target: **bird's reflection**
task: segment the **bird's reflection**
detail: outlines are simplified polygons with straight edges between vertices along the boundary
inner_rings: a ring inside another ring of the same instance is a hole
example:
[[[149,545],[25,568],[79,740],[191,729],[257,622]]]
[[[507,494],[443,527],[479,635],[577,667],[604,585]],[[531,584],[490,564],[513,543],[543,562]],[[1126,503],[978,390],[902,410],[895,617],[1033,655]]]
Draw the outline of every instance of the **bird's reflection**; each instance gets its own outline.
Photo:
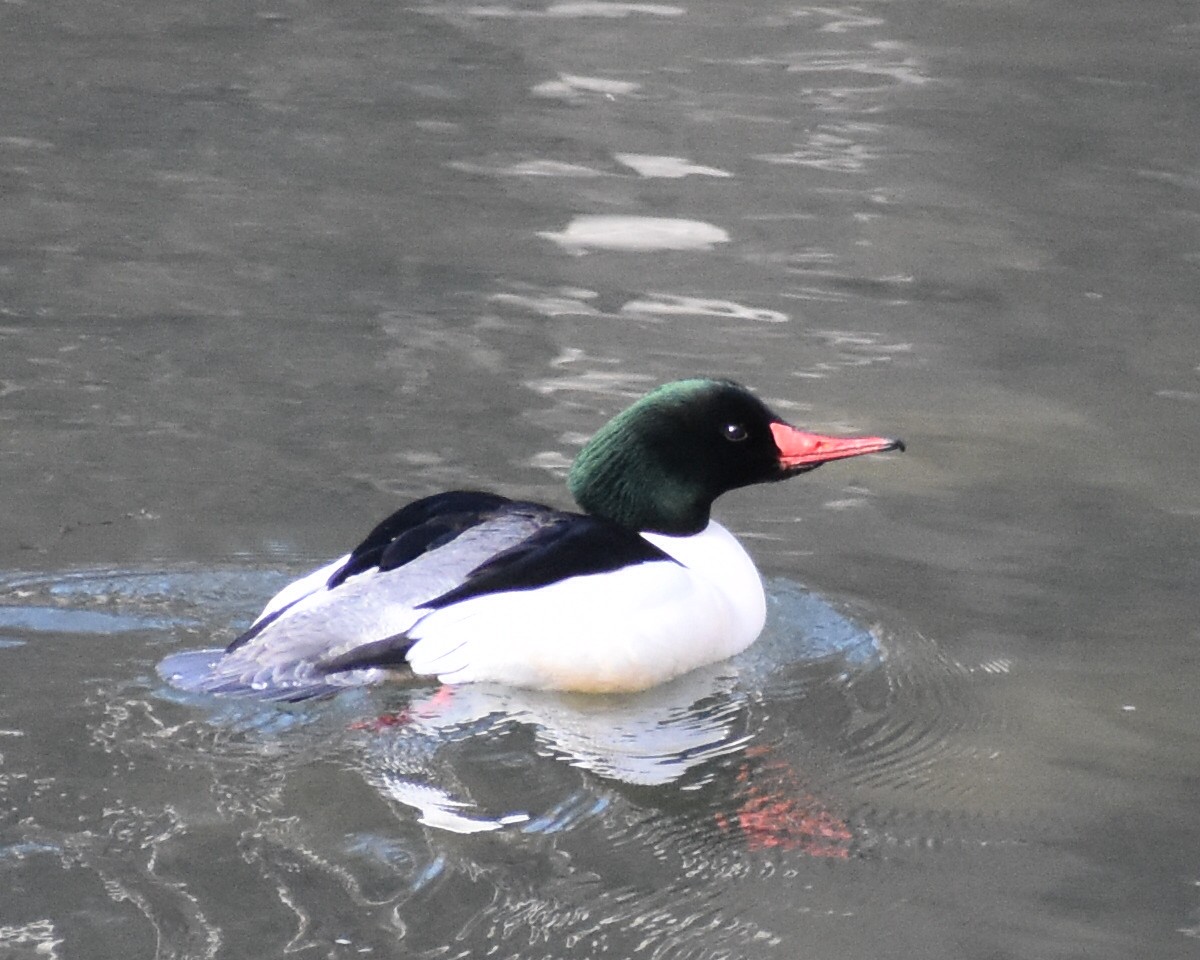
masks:
[[[703,800],[711,831],[743,839],[746,849],[797,849],[818,856],[846,857],[853,838],[849,826],[804,785],[803,775],[767,744],[756,742],[761,719],[735,665],[724,663],[694,672],[666,686],[634,695],[608,697],[576,696],[481,685],[445,686],[415,696],[405,707],[354,724],[368,737],[366,777],[392,802],[416,810],[421,824],[460,835],[505,830],[544,834],[557,833],[604,813],[618,794],[633,789],[644,802],[650,796],[637,788],[669,788],[671,798],[696,792],[718,777],[726,784],[715,807]],[[532,738],[536,753],[547,754],[594,775],[572,789],[555,793],[542,810],[527,802],[512,802],[513,783],[528,773],[516,768],[498,777],[504,766],[492,752],[485,775],[471,777],[471,763],[443,758],[452,745],[484,741],[493,749],[501,733],[519,729]]]
[[[428,781],[431,771],[442,768],[433,755],[448,746],[517,726],[530,732],[539,751],[550,754],[611,782],[641,787],[656,787],[679,783],[713,759],[738,752],[753,738],[746,728],[748,693],[738,685],[737,669],[727,662],[696,671],[671,683],[642,693],[620,696],[572,695],[477,684],[441,687],[414,697],[402,709],[355,724],[372,735],[369,776],[389,798],[418,810],[422,823],[467,834],[515,824],[556,826],[561,818],[526,809],[490,811],[478,785],[469,796],[460,784],[437,785]]]

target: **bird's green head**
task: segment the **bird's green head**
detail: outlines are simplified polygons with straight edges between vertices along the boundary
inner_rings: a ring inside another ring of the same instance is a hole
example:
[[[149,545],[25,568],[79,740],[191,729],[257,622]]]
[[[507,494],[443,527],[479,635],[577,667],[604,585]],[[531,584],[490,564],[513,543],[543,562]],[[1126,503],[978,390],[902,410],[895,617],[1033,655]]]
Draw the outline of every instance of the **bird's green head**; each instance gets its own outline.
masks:
[[[783,479],[812,469],[829,460],[903,447],[902,442],[886,438],[833,438],[807,433],[790,426],[743,386],[728,380],[688,379],[663,384],[605,424],[576,456],[567,482],[581,509],[632,529],[676,535],[697,533],[707,525],[713,501],[726,491],[753,484]]]

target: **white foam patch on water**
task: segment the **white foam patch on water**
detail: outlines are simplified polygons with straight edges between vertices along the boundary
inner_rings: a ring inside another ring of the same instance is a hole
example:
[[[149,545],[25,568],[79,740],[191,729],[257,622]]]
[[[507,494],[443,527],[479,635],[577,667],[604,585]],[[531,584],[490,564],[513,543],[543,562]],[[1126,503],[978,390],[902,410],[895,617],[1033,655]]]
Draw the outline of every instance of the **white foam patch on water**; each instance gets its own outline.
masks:
[[[514,163],[509,165],[492,165],[463,161],[452,161],[446,165],[451,168],[469,173],[499,176],[522,177],[581,178],[592,178],[605,175],[602,171],[584,165],[545,159],[534,159]]]
[[[495,294],[489,297],[490,301],[526,310],[539,315],[548,317],[565,316],[596,316],[601,312],[594,306],[585,302],[579,295],[573,296],[565,292],[560,294],[552,293],[523,295],[514,293],[505,293]]]
[[[1155,392],[1155,396],[1162,398],[1176,400],[1191,402],[1200,401],[1200,393],[1190,391],[1163,389]]]
[[[565,2],[551,4],[543,10],[518,9],[506,4],[483,4],[465,7],[456,7],[451,5],[429,6],[420,9],[426,14],[484,19],[578,19],[595,18],[616,19],[634,16],[679,17],[687,11],[684,7],[671,4],[626,2],[608,2],[604,0],[569,0]]]
[[[545,231],[538,234],[573,252],[582,252],[590,249],[619,251],[686,250],[709,250],[716,244],[730,241],[728,233],[719,227],[700,221],[670,218],[611,215],[586,215],[577,217],[560,233]]]
[[[838,17],[819,27],[820,32],[845,33],[852,29],[870,28],[882,25],[886,22],[883,18],[862,14],[845,7],[815,7],[813,8],[801,8],[795,12],[795,17],[806,17],[815,14]]]
[[[380,783],[387,795],[397,802],[420,811],[419,823],[455,834],[465,835],[498,830],[506,826],[528,821],[530,816],[520,811],[497,817],[475,816],[473,804],[455,797],[435,786],[385,774],[380,779]]]
[[[556,476],[564,477],[568,474],[573,461],[560,451],[543,451],[533,455],[528,461],[529,465],[535,468],[545,470]]]
[[[607,78],[560,74],[556,80],[546,81],[533,87],[530,92],[535,96],[573,100],[585,94],[598,95],[613,98],[620,96],[627,96],[640,89],[640,84],[630,81],[624,81]]]
[[[726,178],[733,176],[728,172],[718,168],[696,165],[681,157],[625,153],[614,154],[617,161],[633,169],[640,175],[647,178],[677,179],[692,175]]]
[[[820,133],[810,137],[807,143],[787,153],[756,154],[753,159],[770,164],[798,166],[833,172],[850,173],[864,171],[870,162],[880,156],[865,145],[834,134]]]
[[[21,150],[51,150],[55,146],[53,142],[34,138],[18,136],[5,136],[0,138],[0,146],[10,148]]]
[[[619,370],[586,369],[578,372],[567,372],[557,376],[542,379],[525,381],[524,385],[539,395],[552,397],[562,393],[609,397],[637,397],[645,393],[654,382],[652,377],[636,373],[630,373]]]
[[[675,17],[685,14],[685,8],[675,5],[652,3],[604,2],[603,0],[577,0],[577,2],[567,2],[552,4],[545,11],[546,17],[577,18],[597,17],[604,18],[621,18],[636,14],[664,17]]]
[[[824,509],[839,511],[844,510],[853,509],[861,506],[867,502],[866,498],[860,497],[847,497],[825,501],[822,505]]]
[[[44,957],[53,960],[61,956],[58,949],[65,939],[58,934],[52,920],[48,919],[38,919],[28,923],[0,926],[0,944],[5,956],[17,957]]]
[[[788,314],[768,309],[750,307],[730,300],[711,299],[669,294],[654,294],[649,298],[639,299],[627,302],[622,308],[622,313],[664,316],[708,316],[747,320],[766,323],[781,323],[790,320]]]

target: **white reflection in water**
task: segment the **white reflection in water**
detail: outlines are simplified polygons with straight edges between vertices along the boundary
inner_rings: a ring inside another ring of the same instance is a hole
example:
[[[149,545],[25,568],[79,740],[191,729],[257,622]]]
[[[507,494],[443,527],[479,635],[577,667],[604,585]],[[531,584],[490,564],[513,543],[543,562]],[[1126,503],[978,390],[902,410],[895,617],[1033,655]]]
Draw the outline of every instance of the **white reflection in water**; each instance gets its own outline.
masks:
[[[794,375],[818,379],[840,370],[892,362],[897,355],[906,355],[914,349],[911,343],[890,341],[882,334],[876,332],[860,331],[813,330],[812,335],[822,340],[834,354],[832,358],[797,369]]]
[[[585,291],[569,291],[565,289],[546,293],[532,292],[528,294],[502,293],[491,295],[489,301],[515,307],[546,317],[567,316],[595,316],[600,314],[600,309],[584,301],[595,297],[596,293]]]
[[[880,26],[886,23],[884,18],[863,14],[857,6],[838,6],[801,7],[795,10],[792,15],[798,18],[813,17],[827,17],[833,18],[818,28],[821,32],[844,33],[850,30]]]
[[[570,252],[584,252],[591,249],[635,252],[657,250],[709,250],[716,244],[727,242],[731,239],[725,230],[706,222],[684,219],[614,215],[584,215],[576,218],[560,233],[544,231],[537,235],[553,241]]]
[[[619,18],[637,14],[664,17],[682,16],[686,11],[683,7],[668,4],[644,3],[601,2],[601,0],[580,0],[580,2],[566,2],[549,5],[545,11],[545,16],[566,18],[581,17]]]
[[[1200,392],[1166,389],[1155,391],[1155,396],[1167,399],[1195,402],[1200,401]]]
[[[731,177],[730,173],[721,169],[693,164],[689,161],[681,157],[623,153],[613,155],[617,161],[631,168],[645,178],[677,179],[692,175],[726,178]]]
[[[469,173],[497,176],[525,177],[574,178],[591,178],[603,176],[603,172],[584,165],[545,159],[533,159],[506,164],[491,165],[466,161],[450,161],[447,167]]]
[[[668,294],[652,294],[652,298],[629,301],[622,308],[622,313],[662,316],[709,316],[769,323],[783,323],[790,319],[787,314],[769,309],[749,307],[732,301],[701,298]]]
[[[877,158],[881,155],[869,149],[863,144],[846,137],[831,133],[818,132],[813,134],[806,143],[787,153],[772,153],[756,155],[753,159],[771,164],[803,166],[828,171],[846,173],[857,173],[866,169],[868,162]]]
[[[48,958],[55,960],[61,956],[58,949],[65,939],[57,934],[53,921],[47,918],[21,924],[0,926],[0,949],[4,950],[4,955],[15,958],[28,957]]]
[[[916,87],[934,82],[919,59],[908,55],[905,45],[889,41],[876,41],[863,50],[848,51],[838,50],[802,51],[709,61],[718,64],[755,68],[782,68],[789,74],[799,75],[803,99],[819,109],[839,113],[874,114],[882,109],[877,95],[897,86]]]
[[[587,95],[595,95],[611,98],[631,95],[640,88],[640,84],[630,81],[623,81],[606,78],[561,74],[557,79],[544,82],[533,87],[530,92],[535,96],[575,101],[581,99]]]
[[[599,394],[608,397],[641,396],[655,380],[652,376],[613,370],[586,369],[577,373],[567,373],[557,377],[526,381],[525,386],[542,396],[553,396],[560,393],[570,393]]]
[[[456,833],[478,833],[530,821],[529,811],[509,810],[489,816],[466,797],[428,782],[433,756],[445,744],[483,735],[494,736],[500,726],[514,722],[530,728],[538,745],[572,765],[621,783],[639,786],[663,786],[677,782],[712,759],[740,751],[751,738],[737,724],[745,708],[746,692],[737,685],[737,671],[730,663],[724,663],[698,670],[654,690],[630,696],[598,697],[520,690],[481,684],[442,687],[411,702],[391,735],[376,739],[365,771],[385,795],[420,812],[421,823]]]
[[[555,477],[565,479],[568,475],[574,459],[558,451],[540,451],[530,457],[527,461],[529,466],[546,471]]]
[[[506,4],[492,4],[463,7],[449,6],[429,6],[421,8],[421,12],[430,15],[440,15],[478,19],[580,19],[589,18],[618,19],[635,15],[666,17],[682,16],[686,11],[683,7],[671,4],[624,2],[606,2],[602,0],[577,0],[577,2],[565,2],[552,4],[541,10],[533,9],[518,9]]]
[[[893,83],[909,85],[924,85],[933,81],[921,71],[921,64],[916,58],[906,57],[889,62],[886,55],[894,52],[900,45],[882,41],[871,45],[872,49],[886,56],[880,59],[865,59],[859,53],[831,52],[802,52],[787,58],[786,67],[788,73],[834,74],[845,73],[876,78],[883,81],[882,85],[878,83],[867,86],[856,84],[847,85],[847,89],[858,90],[880,90]]]

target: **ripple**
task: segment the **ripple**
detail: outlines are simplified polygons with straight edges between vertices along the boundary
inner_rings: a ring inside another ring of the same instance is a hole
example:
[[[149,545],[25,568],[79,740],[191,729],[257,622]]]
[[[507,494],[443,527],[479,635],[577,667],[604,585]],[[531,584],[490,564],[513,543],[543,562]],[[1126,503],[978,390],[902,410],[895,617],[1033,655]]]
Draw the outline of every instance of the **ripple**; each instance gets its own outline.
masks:
[[[743,679],[761,692],[757,703],[771,714],[759,724],[753,750],[764,751],[752,784],[796,779],[794,788],[767,790],[775,799],[759,798],[742,810],[750,810],[748,844],[786,842],[772,831],[771,820],[786,827],[783,838],[814,829],[838,840],[831,848],[855,855],[885,856],[947,844],[1001,847],[1028,836],[1028,824],[1014,825],[1007,811],[988,811],[993,779],[1000,775],[1002,751],[991,745],[1002,726],[986,706],[992,685],[1005,682],[1015,666],[1007,658],[966,665],[945,654],[936,643],[900,624],[867,627],[871,619],[782,580],[769,584],[771,611],[765,636],[738,660]],[[782,815],[774,800],[786,797],[811,796],[812,808]]]
[[[785,313],[767,309],[750,307],[731,301],[670,294],[654,294],[647,298],[632,300],[622,306],[622,313],[655,316],[706,316],[753,321],[763,323],[785,323],[791,318]]]
[[[25,923],[0,925],[0,948],[4,949],[5,955],[14,958],[33,957],[57,959],[61,955],[58,949],[64,941],[64,937],[59,934],[53,921],[47,917]]]
[[[138,617],[93,611],[34,606],[0,606],[0,628],[47,633],[81,633],[104,634],[141,630],[162,629],[168,625],[170,621],[149,617]]]
[[[828,132],[812,133],[804,145],[785,153],[756,154],[752,159],[770,164],[806,167],[819,170],[842,173],[858,173],[866,171],[871,161],[879,158],[880,154],[851,138]]]
[[[844,775],[853,785],[895,790],[951,792],[963,786],[945,778],[938,764],[939,759],[956,750],[966,729],[979,723],[965,684],[970,672],[963,666],[944,657],[922,638],[911,638],[901,641],[893,637],[885,645],[885,667],[880,676],[860,680],[855,702],[855,714],[843,732],[841,757]]]
[[[782,944],[769,910],[747,921],[737,893],[745,884],[784,876],[795,890],[788,912],[837,916],[836,896],[824,896],[818,868],[943,849],[990,849],[1013,840],[1008,825],[971,811],[971,780],[955,764],[985,762],[974,732],[985,719],[971,695],[974,684],[999,682],[1013,666],[1003,659],[963,668],[918,634],[869,626],[871,618],[784,579],[768,582],[770,620],[762,639],[739,657],[634,697],[592,698],[475,687],[353,690],[326,703],[289,707],[173,695],[150,678],[125,674],[130,659],[159,657],[137,631],[125,643],[142,651],[109,665],[109,679],[86,679],[85,694],[53,731],[33,726],[6,740],[0,799],[24,818],[3,852],[5,868],[33,878],[34,861],[68,861],[75,878],[90,878],[180,956],[351,949],[437,955],[448,942],[467,955],[480,954],[503,932],[513,956],[573,946],[594,956],[744,954],[744,943]],[[10,593],[36,607],[162,622],[181,644],[198,618],[219,633],[251,612],[287,573],[233,569],[150,572],[105,570],[1,578]],[[49,745],[65,721],[80,724],[72,740],[90,748],[69,770]],[[73,796],[66,820],[57,808]]]
[[[540,396],[555,396],[561,393],[578,393],[593,399],[597,396],[622,398],[639,396],[646,391],[653,382],[653,378],[648,375],[622,370],[585,369],[580,371],[572,371],[559,376],[527,381],[525,385]]]
[[[592,291],[584,291],[568,288],[561,288],[553,291],[531,291],[523,293],[499,293],[491,295],[488,299],[492,302],[514,307],[547,317],[568,316],[600,316],[600,310],[588,301],[594,299],[599,295]]]
[[[918,634],[863,628],[831,606],[825,611],[811,609],[824,601],[781,590],[775,596],[775,606],[788,605],[783,615],[789,625],[796,624],[795,613],[802,610],[815,631],[811,644],[823,636],[835,638],[844,668],[837,663],[812,659],[798,662],[771,681],[770,694],[787,701],[793,722],[802,724],[810,743],[823,751],[824,780],[840,792],[862,798],[864,791],[912,794],[931,791],[950,794],[965,786],[938,764],[941,759],[960,750],[969,738],[963,735],[984,723],[970,692],[971,670],[942,654],[937,646]]]

